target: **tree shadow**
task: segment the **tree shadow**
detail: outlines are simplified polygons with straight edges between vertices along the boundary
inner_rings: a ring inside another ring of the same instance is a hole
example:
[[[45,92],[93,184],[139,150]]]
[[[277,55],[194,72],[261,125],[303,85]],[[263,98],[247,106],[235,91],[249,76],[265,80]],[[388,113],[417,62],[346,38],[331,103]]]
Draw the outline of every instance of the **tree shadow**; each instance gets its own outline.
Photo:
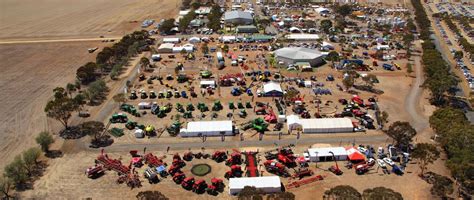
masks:
[[[46,153],[45,154],[46,157],[53,159],[62,157],[63,155],[62,151],[58,150],[51,150]]]

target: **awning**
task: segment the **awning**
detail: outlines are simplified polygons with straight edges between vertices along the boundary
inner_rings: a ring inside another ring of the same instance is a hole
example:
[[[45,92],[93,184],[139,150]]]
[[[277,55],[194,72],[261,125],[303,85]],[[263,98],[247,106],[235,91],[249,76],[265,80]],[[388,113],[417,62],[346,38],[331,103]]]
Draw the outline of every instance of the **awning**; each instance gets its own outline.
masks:
[[[364,160],[365,160],[365,156],[356,149],[353,147],[350,147],[346,148],[346,149],[348,156],[349,160],[353,161]]]

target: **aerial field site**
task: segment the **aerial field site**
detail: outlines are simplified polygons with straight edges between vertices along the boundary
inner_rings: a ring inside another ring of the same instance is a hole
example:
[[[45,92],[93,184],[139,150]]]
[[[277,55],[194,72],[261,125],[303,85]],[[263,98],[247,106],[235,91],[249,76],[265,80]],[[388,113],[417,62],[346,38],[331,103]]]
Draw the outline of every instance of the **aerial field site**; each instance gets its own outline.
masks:
[[[472,200],[474,195],[474,38],[474,0],[75,0],[0,0],[0,161],[0,200],[71,200],[336,200]]]

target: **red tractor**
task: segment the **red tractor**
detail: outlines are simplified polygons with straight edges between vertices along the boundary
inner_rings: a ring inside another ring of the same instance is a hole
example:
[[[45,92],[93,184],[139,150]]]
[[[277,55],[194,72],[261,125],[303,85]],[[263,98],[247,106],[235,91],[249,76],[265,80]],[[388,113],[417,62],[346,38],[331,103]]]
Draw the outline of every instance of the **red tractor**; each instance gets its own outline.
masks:
[[[297,178],[301,179],[307,176],[311,176],[315,173],[313,171],[308,168],[300,168],[296,173],[292,175],[292,178]]]
[[[188,177],[184,179],[181,184],[182,187],[187,190],[191,190],[192,189],[195,182],[195,181],[194,177]]]
[[[227,155],[226,152],[222,151],[216,151],[212,156],[212,160],[214,160],[219,163],[225,161],[227,159]]]
[[[214,178],[212,178],[211,181],[211,185],[209,185],[207,190],[208,194],[215,195],[219,194],[218,193],[218,192],[222,192],[224,188],[224,184],[222,179]]]
[[[184,173],[180,172],[178,172],[174,174],[173,177],[173,181],[177,184],[181,184],[186,177]]]
[[[269,173],[275,174],[281,176],[288,177],[290,176],[286,169],[286,167],[282,164],[274,160],[268,160],[264,162],[264,165],[266,169]]]
[[[198,193],[196,194],[201,194],[205,192],[208,187],[207,183],[203,180],[199,180],[195,182],[193,186],[193,192]]]
[[[174,166],[178,166],[180,168],[184,167],[186,164],[181,158],[179,155],[180,154],[175,154],[173,157],[172,165]]]
[[[225,178],[227,179],[237,177],[242,177],[243,172],[240,166],[238,165],[232,165],[231,168],[231,170],[226,172],[225,174]]]
[[[229,166],[234,165],[238,165],[242,164],[242,160],[241,153],[239,152],[233,152],[230,157],[231,158],[227,159],[225,164]]]
[[[194,153],[193,155],[193,153],[189,151],[190,152],[185,153],[183,156],[183,160],[187,161],[191,161],[193,158]]]
[[[168,173],[173,176],[177,173],[180,172],[181,172],[181,167],[174,165],[173,165],[168,169]]]
[[[355,168],[355,170],[356,174],[361,175],[362,175],[369,171],[369,170],[371,166],[370,166],[367,164],[359,164],[361,165],[357,165]]]
[[[94,179],[101,176],[102,175],[103,175],[105,171],[102,165],[97,165],[87,168],[86,173],[88,178],[90,178]]]
[[[296,165],[296,157],[291,153],[286,152],[281,150],[277,156],[277,160],[283,164],[288,167],[295,167]]]

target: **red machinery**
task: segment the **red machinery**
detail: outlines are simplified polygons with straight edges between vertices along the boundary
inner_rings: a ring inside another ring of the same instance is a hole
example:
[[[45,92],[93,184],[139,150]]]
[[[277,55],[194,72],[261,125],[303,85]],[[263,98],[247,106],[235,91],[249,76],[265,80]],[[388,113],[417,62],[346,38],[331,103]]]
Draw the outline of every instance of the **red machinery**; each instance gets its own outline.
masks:
[[[121,184],[122,183],[126,183],[127,185],[128,186],[132,188],[139,187],[141,187],[141,181],[139,180],[139,176],[137,172],[134,170],[133,170],[129,172],[130,173],[120,175],[118,179],[117,178],[117,183]]]
[[[192,189],[195,182],[195,181],[194,177],[188,177],[184,179],[181,184],[182,187],[187,190],[191,190]]]
[[[96,163],[99,163],[103,165],[105,169],[112,170],[113,170],[119,173],[120,174],[128,174],[130,171],[130,167],[123,165],[120,160],[114,159],[110,159],[107,154],[104,154],[103,149],[98,157],[97,156]]]
[[[212,160],[214,160],[219,163],[222,162],[227,159],[227,157],[226,152],[222,151],[215,151],[212,156],[212,158],[211,156]]]
[[[192,189],[193,191],[194,192],[200,194],[204,193],[208,187],[208,185],[205,181],[201,179],[202,180],[197,180],[194,184]]]
[[[191,161],[193,159],[193,155],[195,155],[190,151],[188,152],[186,152],[183,156],[183,160],[187,161]]]
[[[267,171],[274,174],[281,176],[288,177],[290,176],[286,169],[286,167],[282,164],[274,160],[268,160],[264,162],[264,165]]]
[[[164,161],[160,158],[159,158],[151,153],[149,153],[144,156],[144,160],[145,164],[146,164],[150,167],[158,167],[162,165],[164,165],[166,166],[167,164],[163,162]]]
[[[267,110],[266,112],[267,107],[265,106],[261,106],[255,109],[255,113],[258,115],[263,115],[267,114]]]
[[[235,177],[242,177],[243,172],[240,166],[238,165],[232,165],[231,168],[231,170],[226,172],[225,174],[225,178],[227,179]]]
[[[222,192],[224,188],[224,184],[222,179],[214,178],[212,178],[211,181],[211,185],[209,185],[207,190],[208,194],[215,195],[217,195],[218,192]]]
[[[268,111],[264,118],[265,121],[269,123],[276,123],[277,121],[277,117],[273,111],[273,109],[270,109],[269,113]]]
[[[173,177],[173,181],[177,184],[181,184],[184,179],[186,178],[185,174],[181,172],[178,172],[174,174]]]
[[[176,165],[172,165],[168,170],[168,173],[173,176],[177,173],[180,172],[181,172],[181,167]]]
[[[333,157],[333,159],[335,162],[335,166],[332,166],[327,169],[336,175],[338,175],[338,176],[343,174],[343,173],[338,166],[336,158],[333,152],[332,151],[328,152],[331,153]]]
[[[300,168],[296,173],[292,175],[292,178],[297,178],[301,179],[307,176],[312,176],[314,174],[313,171],[308,168]]]
[[[242,158],[241,153],[235,150],[234,151],[231,155],[229,159],[227,159],[225,164],[230,166],[233,165],[238,165],[242,164]]]
[[[96,178],[104,174],[105,171],[102,165],[97,165],[87,168],[86,173],[87,177],[90,178]]]
[[[356,174],[361,175],[367,172],[368,172],[371,167],[370,165],[366,164],[359,164],[361,165],[357,165],[355,168],[355,170]]]
[[[317,181],[325,179],[324,178],[324,177],[320,175],[318,175],[316,176],[301,180],[292,182],[288,184],[286,188],[289,189],[295,188],[304,185]]]
[[[180,168],[184,167],[186,164],[181,158],[179,155],[180,154],[175,154],[173,157],[172,166],[174,166]]]
[[[296,161],[295,163],[296,157],[291,153],[293,152],[281,151],[280,151],[277,156],[277,160],[286,166],[291,167],[297,166],[296,165]]]
[[[355,103],[359,104],[357,105],[362,105],[363,107],[364,103],[363,101],[359,96],[355,95],[354,95],[351,100],[352,101]]]

